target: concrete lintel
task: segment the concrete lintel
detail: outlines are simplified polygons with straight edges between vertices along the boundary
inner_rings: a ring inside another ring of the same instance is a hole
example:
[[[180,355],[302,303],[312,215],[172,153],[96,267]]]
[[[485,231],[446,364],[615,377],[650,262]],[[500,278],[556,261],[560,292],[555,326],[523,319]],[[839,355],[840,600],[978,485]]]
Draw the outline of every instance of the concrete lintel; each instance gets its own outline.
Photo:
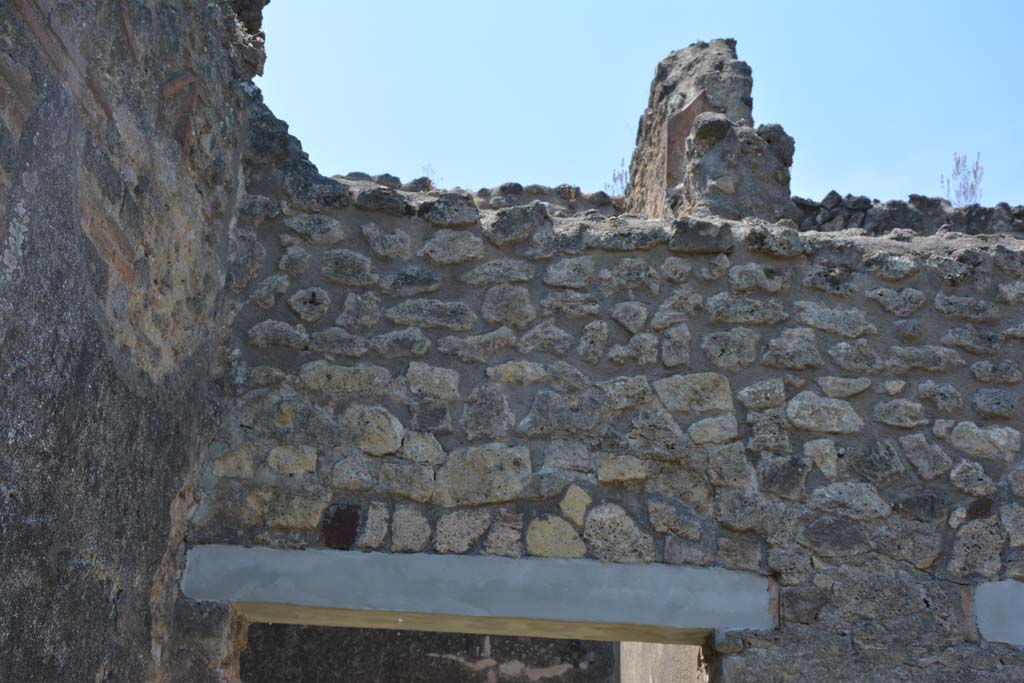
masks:
[[[594,560],[349,552],[323,549],[288,550],[207,544],[189,549],[181,590],[191,599],[232,603],[240,613],[251,621],[606,640],[623,640],[701,644],[713,630],[772,629],[773,622],[768,580],[756,574],[715,568],[603,563]]]
[[[975,611],[980,633],[985,640],[1004,643],[1024,647],[1024,583],[1013,579],[980,584],[975,589]]]

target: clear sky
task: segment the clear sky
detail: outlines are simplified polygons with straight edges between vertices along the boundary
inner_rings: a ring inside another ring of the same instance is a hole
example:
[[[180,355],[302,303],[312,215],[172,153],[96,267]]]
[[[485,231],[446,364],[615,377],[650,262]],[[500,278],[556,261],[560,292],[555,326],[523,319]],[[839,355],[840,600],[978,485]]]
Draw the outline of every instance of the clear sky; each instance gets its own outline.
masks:
[[[408,181],[430,167],[444,186],[475,189],[507,182],[580,185],[584,191],[602,190],[623,157],[628,162],[656,63],[672,50],[715,37],[737,38],[739,56],[754,68],[754,121],[780,123],[796,140],[792,192],[818,200],[830,189],[882,199],[904,198],[911,193],[940,195],[939,174],[950,172],[954,152],[980,155],[985,169],[982,204],[1024,202],[1024,0],[841,1],[653,0],[517,0],[436,0],[273,0],[265,11],[268,59],[265,76],[257,80],[271,109],[289,124],[323,174],[390,172]]]

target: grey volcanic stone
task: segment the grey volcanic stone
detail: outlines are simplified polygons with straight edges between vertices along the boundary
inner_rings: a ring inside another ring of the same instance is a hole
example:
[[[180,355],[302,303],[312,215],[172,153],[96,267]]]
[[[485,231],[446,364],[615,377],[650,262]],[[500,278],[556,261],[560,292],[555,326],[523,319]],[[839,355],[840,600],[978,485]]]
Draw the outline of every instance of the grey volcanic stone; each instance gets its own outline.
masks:
[[[703,336],[701,346],[705,355],[711,363],[720,369],[734,371],[752,364],[756,359],[757,349],[760,338],[760,334],[743,327],[726,331],[714,332]]]
[[[324,253],[322,257],[321,273],[324,278],[333,283],[352,286],[370,286],[377,283],[378,277],[374,272],[372,263],[368,257],[353,251],[345,249],[339,249]]]
[[[412,255],[412,240],[408,233],[401,231],[396,231],[389,234],[373,223],[368,223],[361,226],[361,231],[371,250],[375,255],[386,260],[397,261],[409,259]]]
[[[782,331],[781,336],[769,340],[762,357],[762,363],[768,367],[798,370],[821,367],[824,362],[817,348],[816,335],[810,328],[789,328]]]
[[[454,355],[464,362],[471,362],[482,363],[486,362],[494,355],[504,350],[513,348],[516,344],[516,336],[510,328],[503,326],[491,332],[476,336],[462,337],[445,337],[439,340],[438,349],[441,353]]]
[[[609,503],[593,507],[587,515],[584,532],[584,538],[591,553],[600,559],[616,562],[652,562],[654,558],[654,543],[652,538],[643,532],[621,506]]]
[[[471,441],[482,440],[504,440],[515,426],[515,416],[511,410],[507,397],[500,384],[482,384],[474,389],[466,399],[464,421],[467,439]]]
[[[519,285],[500,284],[490,288],[485,295],[481,310],[481,314],[484,320],[492,323],[505,324],[517,329],[524,329],[536,318],[537,314],[527,287]]]
[[[460,280],[472,286],[486,286],[498,284],[529,282],[534,276],[536,267],[528,262],[515,259],[497,259],[484,263],[461,275]]]
[[[477,324],[477,317],[467,305],[461,302],[453,302],[430,299],[410,299],[390,308],[385,311],[385,316],[394,323],[403,325],[427,327],[439,327],[457,331],[467,331]]]
[[[492,219],[483,221],[483,232],[486,238],[494,244],[500,247],[518,243],[529,239],[534,232],[546,224],[548,217],[547,209],[542,202],[534,202],[528,205],[497,210]]]
[[[383,276],[380,280],[380,287],[384,293],[397,296],[410,296],[437,291],[440,287],[441,279],[439,274],[419,265],[407,265],[398,271]]]
[[[419,252],[421,256],[425,256],[432,262],[438,265],[451,265],[480,260],[484,254],[484,248],[483,241],[473,233],[459,230],[440,230],[431,239],[426,242]]]
[[[370,341],[370,347],[375,352],[387,358],[400,358],[412,356],[423,356],[429,351],[431,343],[419,327],[410,327],[374,336]]]
[[[840,434],[854,433],[861,430],[865,424],[848,402],[838,399],[820,397],[809,391],[804,391],[789,401],[786,410],[786,414],[791,423],[799,429],[807,431]]]

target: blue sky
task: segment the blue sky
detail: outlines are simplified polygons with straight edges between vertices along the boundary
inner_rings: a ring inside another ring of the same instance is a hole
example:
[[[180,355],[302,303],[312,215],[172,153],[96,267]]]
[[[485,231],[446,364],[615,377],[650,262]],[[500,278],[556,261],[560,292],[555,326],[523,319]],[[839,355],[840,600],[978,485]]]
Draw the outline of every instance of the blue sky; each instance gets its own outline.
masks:
[[[410,1],[273,0],[265,11],[268,57],[265,76],[257,80],[271,109],[289,124],[321,171],[329,175],[351,171],[390,172],[408,181],[430,166],[445,186],[475,189],[511,181],[556,185],[567,181],[587,191],[602,189],[623,157],[628,162],[656,63],[672,50],[715,37],[736,37],[740,57],[754,68],[754,121],[781,124],[796,140],[792,192],[818,200],[830,189],[882,199],[904,198],[911,193],[939,195],[939,173],[949,173],[954,152],[980,155],[985,170],[982,204],[1024,204],[1024,3],[1018,0],[902,2],[690,1],[645,0],[619,1]]]

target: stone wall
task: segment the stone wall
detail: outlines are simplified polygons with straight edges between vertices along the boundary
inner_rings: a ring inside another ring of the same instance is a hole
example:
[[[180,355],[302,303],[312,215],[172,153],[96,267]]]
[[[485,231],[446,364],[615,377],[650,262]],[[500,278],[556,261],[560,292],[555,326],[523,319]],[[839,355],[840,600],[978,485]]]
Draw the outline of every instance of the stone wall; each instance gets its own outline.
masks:
[[[268,166],[249,170],[250,239],[263,248],[236,300],[225,360],[223,421],[211,444],[191,541],[377,551],[587,557],[610,561],[714,565],[766,574],[779,582],[779,629],[770,633],[720,633],[716,676],[725,681],[762,680],[765,669],[813,679],[862,680],[876,673],[936,681],[968,671],[979,680],[1005,680],[1021,673],[1021,655],[1009,647],[979,642],[970,607],[971,586],[979,581],[1024,576],[1019,417],[1022,249],[1007,236],[903,236],[898,240],[844,234],[802,233],[784,224],[682,218],[672,222],[592,214],[554,217],[542,203],[482,211],[467,194],[406,192],[358,180],[338,186],[347,203],[317,210],[287,205]]]
[[[236,678],[245,630],[226,606],[192,603],[176,593],[183,544],[218,542],[358,551],[589,557],[610,562],[714,565],[768,575],[778,590],[778,627],[770,632],[716,633],[711,677],[723,681],[1003,681],[1024,678],[1022,650],[981,640],[972,611],[974,586],[995,579],[1024,579],[1024,470],[1019,463],[1023,257],[1017,208],[948,210],[911,199],[923,227],[900,206],[863,207],[859,200],[793,204],[802,213],[779,223],[682,215],[675,220],[612,214],[602,196],[508,186],[473,196],[357,179],[322,178],[249,81],[262,62],[259,2],[111,3],[14,0],[0,9],[0,367],[7,392],[0,410],[0,585],[8,609],[0,609],[0,678],[14,680],[225,680]],[[726,137],[782,135],[713,103],[704,120]],[[634,187],[658,216],[668,189],[634,171]],[[691,198],[709,214],[724,208],[700,198],[727,188],[708,172]],[[656,118],[687,102],[652,98]],[[726,72],[745,79],[732,51]]]
[[[0,647],[0,681],[136,681],[161,679],[168,654],[184,529],[198,463],[212,352],[217,346],[227,243],[235,213],[244,125],[241,83],[251,77],[263,58],[255,37],[238,24],[229,2],[126,2],[11,0],[0,4],[0,381]],[[188,652],[174,661],[179,670],[189,668],[196,657]],[[210,655],[216,659],[225,642],[218,637]],[[202,680],[198,667],[187,680]]]

